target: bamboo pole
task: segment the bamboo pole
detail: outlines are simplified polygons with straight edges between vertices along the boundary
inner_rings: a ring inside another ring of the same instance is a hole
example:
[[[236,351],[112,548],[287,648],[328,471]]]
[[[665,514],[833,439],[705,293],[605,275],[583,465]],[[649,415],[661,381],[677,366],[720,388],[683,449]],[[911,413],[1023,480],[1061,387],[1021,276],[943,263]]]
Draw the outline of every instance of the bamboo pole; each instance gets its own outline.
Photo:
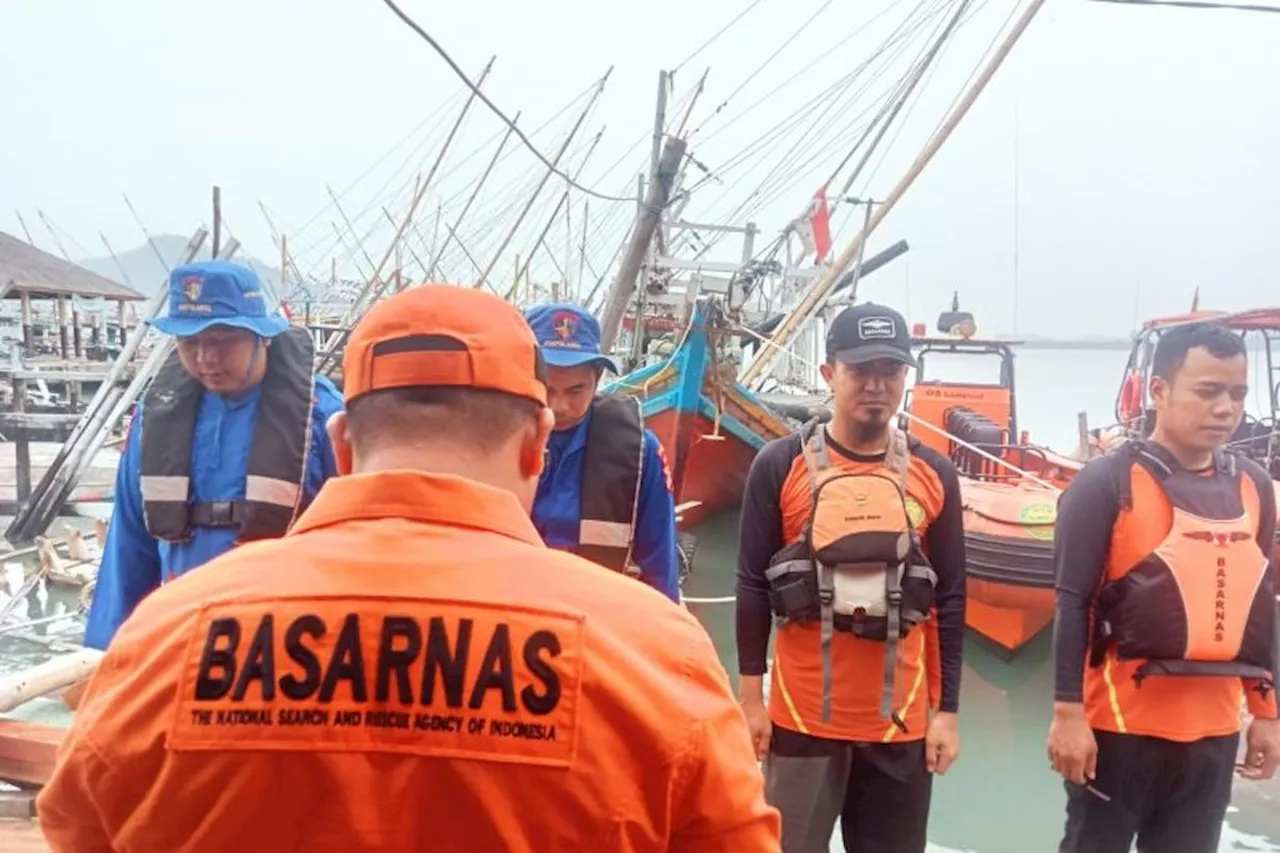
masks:
[[[534,248],[529,254],[525,261],[524,266],[518,269],[516,276],[517,280],[524,276],[528,269],[538,245],[543,243],[550,230],[553,226],[561,211],[569,203],[570,189],[567,185],[565,189],[534,244]],[[586,153],[573,176],[575,182],[579,180],[589,160],[601,139],[606,129],[602,128],[593,139]],[[558,302],[560,297],[559,288],[553,288],[552,300]]]
[[[332,201],[334,206],[338,211],[342,220],[355,243],[355,247],[360,251],[370,268],[376,270],[375,263],[368,253],[351,221],[345,212],[331,186],[326,183],[326,190]],[[377,271],[373,275],[377,277]],[[393,246],[398,244],[398,240]]]
[[[414,261],[423,269],[424,275],[429,276],[431,275],[413,247],[407,240],[404,246],[409,252]],[[384,205],[381,210],[388,222],[394,227],[396,223],[393,217]]]
[[[85,648],[78,651],[49,659],[40,664],[0,678],[0,712],[8,712],[33,699],[72,685],[92,674],[105,653],[96,649]]]
[[[371,296],[376,299],[387,284],[379,279],[383,270],[394,251],[396,245],[412,222],[417,209],[475,100],[496,59],[496,55],[490,59],[477,80],[458,117],[451,128],[434,161],[425,180],[421,182],[399,227],[375,269],[372,276],[340,321],[341,331],[331,337],[323,351],[318,356],[318,371],[331,372],[336,363],[332,360],[339,347],[344,345],[354,320],[361,313],[365,300]]]
[[[212,192],[213,213],[211,255],[216,259],[219,255],[221,244],[222,219],[220,187],[214,186]]]
[[[521,113],[517,112],[489,162],[451,227],[446,225],[447,232],[444,238],[433,251],[430,259],[428,275],[433,275],[440,279],[444,278],[438,267],[443,255],[453,238],[453,234],[460,226],[497,163],[508,141],[514,133],[515,125],[520,120]]]
[[[843,251],[795,309],[787,317],[772,337],[772,346],[762,346],[740,378],[742,384],[750,386],[762,377],[798,330],[820,310],[844,271],[858,254],[870,234],[891,211],[951,135],[985,88],[1044,4],[1044,0],[1032,0],[978,77],[935,134],[931,138],[903,177],[873,214],[867,226]]]
[[[552,168],[548,168],[534,190],[530,195],[516,220],[472,288],[478,288],[487,283],[488,276],[496,266],[502,254],[506,249],[536,201],[546,183],[558,168],[558,164],[603,91],[613,69],[612,65],[598,83],[594,92],[554,157],[552,161]]]

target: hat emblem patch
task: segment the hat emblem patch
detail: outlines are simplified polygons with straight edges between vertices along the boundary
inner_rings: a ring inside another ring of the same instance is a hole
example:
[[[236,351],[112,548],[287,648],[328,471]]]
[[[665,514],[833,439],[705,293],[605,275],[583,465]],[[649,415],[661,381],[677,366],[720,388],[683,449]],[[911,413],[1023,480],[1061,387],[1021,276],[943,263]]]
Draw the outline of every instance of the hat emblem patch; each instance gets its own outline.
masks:
[[[202,292],[202,278],[197,275],[190,275],[183,278],[181,285],[182,292],[188,301],[194,301],[198,300]]]
[[[552,320],[552,328],[558,338],[554,345],[562,347],[576,347],[580,345],[573,339],[577,333],[580,319],[572,312],[564,311],[554,314]]]
[[[893,319],[888,317],[865,317],[858,320],[858,336],[864,340],[891,339],[896,338],[896,325]]]

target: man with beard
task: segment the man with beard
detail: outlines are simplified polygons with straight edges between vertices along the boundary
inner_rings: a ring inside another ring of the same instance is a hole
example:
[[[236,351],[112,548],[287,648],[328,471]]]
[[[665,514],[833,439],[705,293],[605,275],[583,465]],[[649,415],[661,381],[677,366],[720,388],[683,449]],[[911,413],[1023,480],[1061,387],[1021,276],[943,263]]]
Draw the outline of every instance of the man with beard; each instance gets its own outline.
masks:
[[[903,399],[907,371],[914,363],[905,318],[884,305],[864,304],[845,309],[831,324],[827,338],[827,363],[820,368],[833,394],[831,421],[767,444],[749,471],[741,517],[738,571],[737,632],[741,700],[758,756],[765,761],[766,798],[781,811],[785,853],[827,852],[837,817],[841,820],[845,849],[859,853],[921,853],[925,850],[932,774],[944,774],[958,756],[957,718],[965,605],[963,534],[958,474],[950,461],[894,428],[891,422]],[[762,695],[771,622],[778,623],[768,708]],[[931,697],[929,649],[937,642],[941,680],[939,695]]]

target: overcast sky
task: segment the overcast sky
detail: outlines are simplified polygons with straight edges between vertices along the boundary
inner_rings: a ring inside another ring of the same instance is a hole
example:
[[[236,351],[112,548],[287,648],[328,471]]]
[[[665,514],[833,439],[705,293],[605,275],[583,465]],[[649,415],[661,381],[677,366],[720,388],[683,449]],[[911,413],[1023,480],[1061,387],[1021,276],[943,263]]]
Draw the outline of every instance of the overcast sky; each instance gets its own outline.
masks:
[[[1123,335],[1140,316],[1184,311],[1197,284],[1208,308],[1280,304],[1280,166],[1280,15],[1118,6],[1086,0],[1051,0],[964,123],[872,240],[872,250],[905,236],[913,251],[867,283],[864,294],[931,319],[956,289],[986,331]],[[55,249],[37,211],[45,212],[73,256],[105,255],[99,231],[120,251],[144,240],[120,193],[127,192],[149,232],[187,234],[210,219],[210,187],[221,185],[227,226],[254,256],[279,264],[263,202],[306,273],[359,275],[384,254],[392,232],[380,207],[403,216],[416,174],[425,173],[465,98],[462,84],[441,59],[378,0],[230,0],[205,4],[167,0],[30,0],[0,4],[0,89],[5,109],[0,144],[0,230],[21,236],[20,210],[38,246]],[[669,108],[677,124],[705,67],[712,70],[688,120],[692,153],[716,175],[684,212],[694,222],[726,222],[742,204],[768,238],[798,213],[855,139],[841,128],[854,100],[824,102],[770,138],[769,130],[858,66],[913,12],[932,11],[930,30],[954,0],[760,0],[730,29],[677,70]],[[533,139],[548,157],[568,133],[593,81],[614,67],[601,98],[566,153],[566,168],[576,168],[603,127],[580,180],[606,194],[633,194],[636,174],[647,165],[658,69],[674,68],[744,9],[751,0],[655,1],[633,4],[563,0],[436,3],[401,2],[474,78],[492,55],[498,56],[484,91],[524,128],[547,127]],[[882,198],[909,164],[1009,17],[1015,0],[977,1],[884,156],[854,189]],[[532,155],[513,144],[458,234],[479,266],[498,256],[497,278],[510,282],[516,252],[528,253],[565,188],[548,182],[524,229],[503,254],[496,250],[541,171]],[[450,222],[501,137],[502,124],[477,103],[418,216],[417,253],[429,256],[437,204]],[[568,220],[555,219],[533,275],[555,277],[555,265],[607,266],[635,205],[587,201],[588,263],[579,257],[585,196],[572,192]],[[864,95],[879,98],[926,45],[924,28]],[[366,260],[329,202],[326,185],[341,193],[372,166],[374,172],[340,198],[365,240]],[[834,218],[841,244],[856,225],[847,206]],[[475,271],[457,251],[449,266],[459,277]]]

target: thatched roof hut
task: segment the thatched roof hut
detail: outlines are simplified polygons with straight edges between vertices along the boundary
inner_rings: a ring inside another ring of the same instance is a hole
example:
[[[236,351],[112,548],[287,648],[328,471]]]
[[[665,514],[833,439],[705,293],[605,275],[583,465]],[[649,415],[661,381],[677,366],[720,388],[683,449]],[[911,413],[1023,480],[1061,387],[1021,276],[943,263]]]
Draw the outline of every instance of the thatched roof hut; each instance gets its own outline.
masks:
[[[143,294],[43,251],[22,240],[0,231],[0,298],[19,298],[25,293],[29,299],[53,299],[70,296],[97,297],[120,301],[135,301],[145,299]]]

